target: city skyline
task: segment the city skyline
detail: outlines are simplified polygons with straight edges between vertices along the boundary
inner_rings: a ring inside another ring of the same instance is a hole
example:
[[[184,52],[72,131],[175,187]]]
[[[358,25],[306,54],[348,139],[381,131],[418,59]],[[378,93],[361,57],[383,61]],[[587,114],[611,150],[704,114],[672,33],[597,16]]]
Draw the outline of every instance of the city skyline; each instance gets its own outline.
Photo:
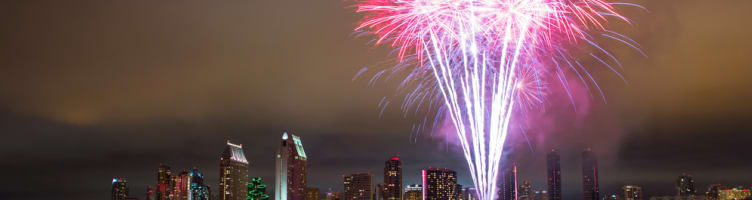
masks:
[[[276,155],[281,134],[286,131],[302,138],[307,158],[307,186],[319,188],[321,194],[341,190],[342,175],[360,172],[373,173],[373,184],[383,184],[384,161],[397,154],[402,162],[403,187],[420,183],[421,170],[430,167],[450,168],[458,173],[458,183],[466,187],[473,185],[463,156],[450,127],[421,126],[425,110],[403,112],[400,107],[404,93],[394,93],[399,84],[385,75],[371,83],[372,70],[391,65],[392,48],[371,46],[372,40],[353,32],[362,16],[353,12],[352,2],[336,0],[310,1],[122,1],[69,0],[64,1],[0,1],[0,96],[0,168],[7,173],[0,184],[0,199],[108,199],[113,177],[126,177],[130,194],[143,198],[151,185],[153,194],[161,194],[156,175],[161,162],[169,167],[171,177],[197,166],[213,193],[219,191],[219,158],[229,141],[242,145],[248,164],[248,177],[261,177],[268,187],[265,193],[274,196]],[[595,89],[573,88],[578,94],[573,106],[566,94],[552,94],[545,110],[529,109],[531,124],[515,125],[501,157],[517,164],[518,183],[528,179],[535,190],[547,189],[546,155],[555,148],[560,156],[562,199],[583,199],[582,150],[590,146],[598,162],[598,190],[602,197],[620,193],[627,184],[641,187],[643,197],[676,194],[676,179],[683,173],[692,174],[697,195],[703,195],[712,184],[721,184],[731,191],[737,186],[750,187],[752,163],[747,146],[752,139],[752,96],[749,92],[752,61],[747,55],[752,53],[752,26],[747,26],[752,1],[650,0],[625,0],[643,6],[648,12],[638,8],[618,10],[631,18],[631,24],[616,23],[609,26],[640,44],[645,56],[620,43],[597,41],[619,58],[623,80],[605,67],[591,71],[603,92],[604,100]],[[580,63],[586,67],[600,65],[598,60],[584,59]],[[366,66],[370,71],[358,74]]]

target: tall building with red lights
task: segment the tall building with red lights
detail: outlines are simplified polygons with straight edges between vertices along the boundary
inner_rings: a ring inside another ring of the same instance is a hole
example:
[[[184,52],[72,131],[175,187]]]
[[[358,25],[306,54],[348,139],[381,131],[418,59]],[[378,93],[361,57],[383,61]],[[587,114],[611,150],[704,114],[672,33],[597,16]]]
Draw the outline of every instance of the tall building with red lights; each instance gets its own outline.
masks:
[[[156,194],[156,200],[170,200],[171,198],[171,191],[173,187],[173,182],[171,168],[168,166],[164,164],[160,164],[159,168],[158,169],[157,177]]]
[[[422,170],[423,194],[423,200],[454,200],[456,192],[455,193],[457,182],[457,173],[452,170],[444,168],[430,168]]]
[[[357,173],[346,176],[343,176],[344,190],[343,194],[344,200],[372,200],[374,196],[373,185],[373,175],[368,173]]]
[[[402,200],[402,163],[398,155],[395,155],[385,162],[384,175],[384,185],[383,200]]]
[[[247,196],[248,170],[248,161],[247,161],[241,144],[233,144],[228,139],[225,149],[220,158],[220,166],[218,196],[220,200],[246,200]]]
[[[547,156],[547,169],[548,195],[550,200],[562,200],[561,170],[560,161],[560,157],[554,148]]]
[[[588,147],[582,154],[582,164],[583,186],[583,200],[600,200],[599,190],[598,175],[598,171],[597,160],[595,154]]]
[[[295,135],[284,132],[282,136],[280,145],[276,155],[275,186],[275,200],[300,200],[305,198],[305,190],[307,187],[307,157],[303,148],[301,138]]]

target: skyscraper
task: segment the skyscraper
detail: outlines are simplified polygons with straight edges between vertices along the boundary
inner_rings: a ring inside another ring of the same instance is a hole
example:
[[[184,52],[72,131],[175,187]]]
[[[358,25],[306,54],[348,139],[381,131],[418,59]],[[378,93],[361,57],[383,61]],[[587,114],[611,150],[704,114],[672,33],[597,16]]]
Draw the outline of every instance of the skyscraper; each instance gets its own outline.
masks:
[[[305,200],[319,200],[320,198],[320,191],[318,188],[314,188],[310,187],[308,188],[306,188],[306,196]]]
[[[114,200],[124,200],[128,198],[129,193],[129,189],[127,183],[127,179],[125,178],[113,178],[112,182],[111,195],[111,199]]]
[[[276,200],[300,200],[305,198],[305,189],[307,186],[307,173],[306,169],[307,157],[303,148],[302,141],[298,136],[284,132],[281,139],[281,143],[277,152],[276,161],[275,197]]]
[[[173,177],[174,187],[172,192],[173,196],[173,200],[188,200],[190,199],[189,194],[190,196],[190,187],[192,179],[189,175],[189,174],[188,170],[184,170]]]
[[[218,188],[219,196],[219,200],[246,200],[247,196],[248,168],[248,161],[247,161],[241,144],[233,144],[228,140],[225,148],[220,158],[219,189]]]
[[[502,165],[500,170],[501,174],[498,178],[499,180],[497,183],[497,195],[499,200],[517,200],[517,186],[516,173],[517,175],[516,167],[516,163],[509,163],[507,162]]]
[[[430,168],[422,170],[423,192],[423,200],[452,200],[454,199],[457,181],[457,176],[455,171],[449,169],[443,168]]]
[[[160,164],[159,169],[158,167],[157,179],[158,177],[156,188],[156,199],[159,200],[168,200],[170,199],[171,191],[173,187],[171,169],[170,167],[164,164]]]
[[[752,199],[752,192],[748,189],[742,187],[738,187],[736,188],[724,189],[719,191],[719,200],[747,200]]]
[[[719,184],[711,184],[708,189],[706,193],[706,200],[718,200],[719,198],[719,191],[725,189],[725,188],[723,185]]]
[[[695,198],[696,193],[696,189],[694,185],[694,180],[692,176],[685,173],[684,173],[676,179],[676,183],[675,187],[677,192],[677,197],[682,200],[686,200]]]
[[[422,189],[423,189],[422,185],[418,184],[413,184],[415,185],[407,185],[404,191],[404,200],[423,200],[423,194]]]
[[[583,200],[599,200],[600,198],[599,192],[597,160],[595,154],[588,147],[582,154],[582,164],[583,186]]]
[[[561,192],[562,191],[561,186],[561,174],[560,161],[560,157],[556,151],[553,149],[547,156],[547,166],[548,188],[548,194],[550,200],[561,200],[562,195]]]
[[[519,191],[518,196],[519,200],[532,200],[533,198],[533,191],[532,186],[529,180],[523,180],[521,184],[519,186],[518,193]]]
[[[463,191],[465,199],[466,200],[479,200],[478,195],[475,189],[476,188],[464,188]]]
[[[401,200],[402,190],[402,169],[401,165],[402,163],[399,158],[400,157],[396,155],[391,158],[385,162],[384,175],[384,194],[383,196],[384,200]]]
[[[154,193],[153,189],[151,185],[147,185],[147,191],[146,200],[153,200],[155,199],[154,194]]]
[[[357,173],[346,176],[343,176],[344,188],[344,200],[371,200],[373,197],[373,175],[368,173]]]
[[[639,186],[631,185],[627,185],[623,187],[622,186],[624,200],[641,200],[643,199],[642,188]]]

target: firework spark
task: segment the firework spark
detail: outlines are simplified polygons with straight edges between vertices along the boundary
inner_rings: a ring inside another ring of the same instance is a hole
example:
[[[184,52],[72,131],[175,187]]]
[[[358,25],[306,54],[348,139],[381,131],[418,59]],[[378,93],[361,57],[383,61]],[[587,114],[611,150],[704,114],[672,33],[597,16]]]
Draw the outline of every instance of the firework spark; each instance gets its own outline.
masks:
[[[612,70],[611,63],[618,63],[611,54],[596,45],[592,36],[587,32],[596,31],[603,32],[603,36],[623,42],[636,49],[637,44],[620,34],[605,30],[608,17],[630,22],[617,12],[613,4],[602,0],[361,0],[356,11],[365,14],[364,20],[356,30],[366,31],[377,36],[376,44],[388,43],[396,49],[401,64],[396,67],[402,69],[406,66],[415,66],[401,85],[418,85],[407,95],[403,109],[422,103],[426,99],[436,96],[443,105],[442,109],[454,126],[479,197],[485,200],[495,199],[496,180],[505,141],[510,128],[510,120],[516,108],[523,109],[540,105],[544,102],[548,79],[561,83],[564,89],[568,88],[565,73],[575,73],[584,83],[586,79],[597,87],[593,78],[566,50],[565,46],[582,43],[596,47],[611,60],[605,60],[595,55],[591,55]]]

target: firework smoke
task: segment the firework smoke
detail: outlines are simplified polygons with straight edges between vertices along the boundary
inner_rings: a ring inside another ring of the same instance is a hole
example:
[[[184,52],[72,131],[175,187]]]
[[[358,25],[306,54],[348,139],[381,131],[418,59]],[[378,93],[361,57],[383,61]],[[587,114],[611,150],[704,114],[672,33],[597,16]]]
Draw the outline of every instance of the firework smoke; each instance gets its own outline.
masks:
[[[599,31],[601,36],[622,42],[634,48],[639,48],[635,42],[618,33],[608,31],[605,26],[608,18],[630,21],[616,12],[615,4],[600,0],[361,0],[356,11],[364,14],[365,18],[356,30],[368,32],[377,36],[376,44],[389,44],[394,47],[401,62],[396,68],[410,70],[401,86],[415,85],[404,101],[403,109],[420,106],[421,102],[437,99],[443,106],[441,110],[452,123],[465,157],[479,198],[485,200],[495,199],[496,178],[498,174],[505,141],[510,129],[510,120],[515,112],[543,105],[549,83],[558,83],[568,91],[567,74],[575,74],[585,85],[589,82],[599,90],[592,76],[568,52],[565,47],[580,44],[589,45],[598,48],[603,56],[590,55],[604,65],[616,72],[612,64],[618,65],[618,61],[608,52],[597,46],[589,32]]]

